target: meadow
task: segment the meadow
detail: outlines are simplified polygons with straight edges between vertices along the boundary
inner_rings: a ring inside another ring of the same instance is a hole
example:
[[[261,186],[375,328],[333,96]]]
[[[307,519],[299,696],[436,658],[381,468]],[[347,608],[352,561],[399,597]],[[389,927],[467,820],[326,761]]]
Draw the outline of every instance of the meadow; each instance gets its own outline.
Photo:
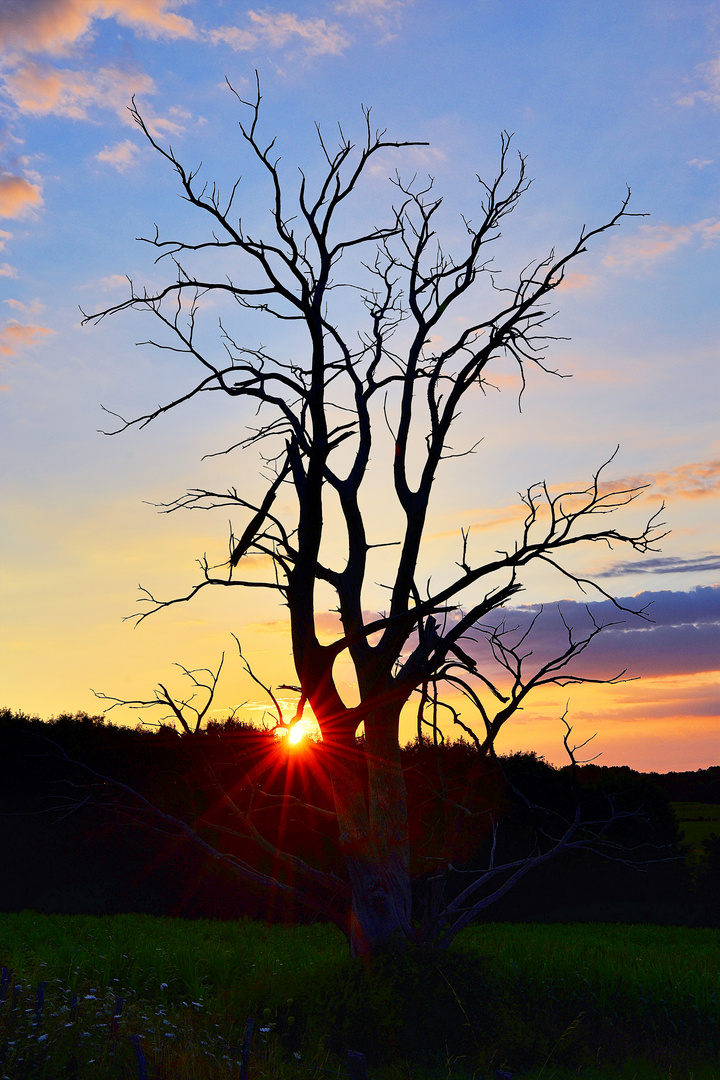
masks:
[[[607,924],[479,924],[469,928],[445,958],[433,954],[380,960],[371,967],[348,960],[346,942],[336,929],[322,924],[292,927],[251,922],[191,921],[140,915],[92,916],[21,914],[0,914],[0,967],[8,968],[0,1006],[0,1079],[5,1080],[116,1080],[143,1077],[143,1065],[149,1080],[236,1080],[242,1072],[242,1043],[247,1017],[256,1019],[248,1075],[253,1080],[305,1080],[347,1076],[349,1049],[366,1053],[370,1080],[395,1077],[418,1080],[569,1080],[570,1076],[593,1080],[717,1080],[720,1076],[720,930],[701,928]]]

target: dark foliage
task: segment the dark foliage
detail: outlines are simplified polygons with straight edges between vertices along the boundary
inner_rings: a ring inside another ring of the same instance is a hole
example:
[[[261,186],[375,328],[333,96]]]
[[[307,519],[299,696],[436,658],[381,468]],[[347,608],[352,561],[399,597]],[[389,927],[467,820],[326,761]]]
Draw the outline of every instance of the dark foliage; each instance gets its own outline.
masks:
[[[323,782],[322,745],[309,745],[298,760],[273,734],[234,721],[211,723],[199,736],[181,736],[172,729],[125,728],[82,714],[45,721],[0,710],[0,861],[12,869],[0,891],[0,910],[106,913],[129,911],[202,917],[299,920],[316,916],[337,920],[338,912],[303,906],[281,889],[269,897],[262,888],[239,882],[231,869],[164,825],[114,785],[100,783],[64,761],[56,749],[139,792],[155,806],[192,826],[207,841],[292,885],[292,867],[273,865],[274,854],[260,850],[248,835],[239,835],[225,799],[245,807],[252,801],[271,844],[311,858],[323,870],[343,876],[328,789]],[[487,909],[483,918],[510,920],[665,922],[717,924],[719,849],[715,839],[706,844],[707,857],[693,885],[683,861],[675,819],[657,775],[597,766],[557,770],[533,754],[518,754],[499,760],[481,758],[470,744],[458,742],[439,747],[417,742],[403,751],[414,856],[415,902],[419,913],[444,830],[436,826],[454,803],[472,807],[457,818],[455,871],[444,886],[451,893],[466,886],[469,875],[485,866],[495,831],[496,853],[503,861],[528,857],[571,811],[579,796],[587,814],[600,815],[611,797],[616,807],[640,812],[615,824],[613,839],[625,845],[637,865],[608,860],[588,851],[569,852],[531,871],[521,884]],[[706,790],[704,774],[695,789],[688,773],[682,790],[693,796]],[[279,796],[289,794],[299,801],[288,805]]]
[[[655,784],[661,789],[670,801],[681,802],[696,802],[720,805],[720,766],[712,766],[706,769],[693,772],[670,772],[666,774],[651,773],[650,776]]]

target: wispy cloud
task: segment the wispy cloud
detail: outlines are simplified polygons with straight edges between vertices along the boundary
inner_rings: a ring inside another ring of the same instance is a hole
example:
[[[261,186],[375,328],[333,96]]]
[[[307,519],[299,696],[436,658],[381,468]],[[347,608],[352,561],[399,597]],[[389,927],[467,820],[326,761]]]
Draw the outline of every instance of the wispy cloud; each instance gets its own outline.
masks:
[[[21,311],[26,314],[36,315],[43,310],[44,306],[39,299],[35,299],[28,304],[13,298],[6,298],[3,302],[12,308]]]
[[[16,278],[18,273],[16,268],[4,261],[0,266],[0,277]]]
[[[5,51],[12,50],[30,52],[62,53],[92,30],[93,23],[98,19],[113,18],[119,23],[152,37],[193,38],[196,32],[192,22],[170,10],[182,6],[182,0],[62,0],[11,0],[0,9],[0,40]]]
[[[407,6],[413,0],[340,0],[335,5],[335,10],[341,13],[356,16],[377,16],[393,12]]]
[[[88,119],[92,107],[112,110],[124,123],[133,124],[127,106],[133,94],[152,94],[155,89],[153,80],[142,72],[110,67],[102,68],[95,72],[60,68],[34,61],[25,61],[4,76],[5,91],[21,113],[37,116],[55,115],[73,119]]]
[[[686,463],[670,470],[630,476],[615,480],[608,480],[601,485],[601,491],[614,490],[650,486],[653,494],[668,498],[686,498],[693,499],[709,497],[720,493],[720,459],[703,462]]]
[[[614,241],[603,261],[604,265],[614,270],[621,272],[646,269],[657,261],[668,256],[678,249],[688,244],[694,239],[700,238],[705,247],[720,239],[720,219],[704,219],[693,224],[677,226],[667,224],[641,225],[635,235]]]
[[[103,291],[111,291],[122,287],[128,289],[128,278],[124,275],[116,274],[101,278],[99,284]]]
[[[21,324],[14,320],[10,320],[0,331],[0,356],[16,356],[20,352],[39,343],[46,336],[54,333],[53,329],[31,324]]]
[[[12,239],[12,233],[5,230],[0,230],[0,250],[3,250],[10,239]]]
[[[699,88],[676,98],[676,103],[681,106],[689,107],[694,105],[698,102],[703,102],[720,109],[720,53],[718,56],[698,66],[696,70],[700,81],[703,85]]]
[[[709,554],[697,557],[686,558],[675,556],[669,556],[614,563],[597,576],[604,577],[617,576],[640,573],[646,574],[685,573],[695,573],[705,571],[716,572],[720,571],[720,555]]]
[[[123,141],[112,146],[107,146],[95,155],[97,161],[110,165],[122,173],[136,163],[137,158],[140,153],[140,149],[135,143],[128,139]]]
[[[714,159],[707,159],[693,158],[688,161],[687,164],[692,167],[702,170],[708,166],[714,164]]]
[[[562,281],[557,287],[558,292],[562,291],[581,290],[588,289],[595,283],[596,279],[594,276],[578,272],[569,272],[564,276]]]
[[[326,54],[340,55],[350,43],[350,38],[339,24],[329,24],[322,18],[300,19],[295,13],[256,11],[249,10],[248,15],[250,21],[243,26],[225,26],[209,32],[207,37],[213,44],[226,43],[236,51],[247,51],[263,46],[273,49],[281,49],[288,45],[300,45],[308,57]]]
[[[400,17],[402,10],[410,6],[414,0],[338,0],[334,7],[337,12],[344,15],[363,18],[384,30],[397,30],[400,25]]]
[[[519,501],[517,504],[488,510],[471,509],[463,513],[463,521],[467,520],[469,524],[463,523],[462,528],[467,529],[474,533],[500,528],[506,525],[520,523],[527,514],[527,507]],[[450,537],[460,537],[461,527],[456,527],[435,532],[428,538],[435,540]],[[475,517],[476,514],[481,516]]]
[[[29,181],[24,177],[7,172],[0,174],[0,217],[9,218],[21,218],[26,217],[41,207],[43,203],[40,186]]]

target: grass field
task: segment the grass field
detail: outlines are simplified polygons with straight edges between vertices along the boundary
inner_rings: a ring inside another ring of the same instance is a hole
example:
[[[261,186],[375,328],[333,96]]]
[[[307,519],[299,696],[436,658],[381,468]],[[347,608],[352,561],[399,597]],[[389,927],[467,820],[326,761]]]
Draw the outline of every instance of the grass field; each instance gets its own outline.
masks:
[[[719,998],[720,932],[708,929],[594,924],[554,925],[487,924],[469,928],[447,966],[431,957],[424,966],[396,964],[373,972],[347,962],[345,940],[331,926],[290,927],[249,923],[191,922],[134,915],[108,917],[56,916],[25,913],[0,915],[0,964],[11,972],[0,1009],[0,1078],[22,1080],[139,1078],[142,1074],[129,1036],[139,1034],[150,1080],[228,1080],[239,1077],[241,1044],[247,1016],[257,1020],[249,1077],[283,1080],[347,1075],[347,1049],[367,1049],[370,1078],[493,1080],[503,1072],[519,1080],[611,1080],[720,1080]],[[38,1009],[37,986],[45,982],[44,1000]]]

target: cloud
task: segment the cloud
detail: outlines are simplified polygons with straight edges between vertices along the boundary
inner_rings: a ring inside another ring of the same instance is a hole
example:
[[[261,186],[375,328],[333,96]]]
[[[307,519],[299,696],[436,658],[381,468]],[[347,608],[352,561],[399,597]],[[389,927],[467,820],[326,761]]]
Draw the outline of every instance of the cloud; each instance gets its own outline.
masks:
[[[318,612],[315,616],[315,624],[316,630],[337,636],[342,635],[342,624],[338,613],[334,612]]]
[[[9,277],[13,278],[17,277],[17,269],[6,262],[0,264],[0,277]]]
[[[720,493],[720,459],[703,462],[684,464],[670,470],[631,476],[604,482],[600,487],[602,492],[613,490],[636,488],[647,486],[652,489],[652,494],[668,498],[685,498],[694,499],[708,497]]]
[[[710,165],[714,164],[714,159],[705,159],[693,158],[688,161],[687,164],[700,170]]]
[[[350,43],[350,38],[338,24],[329,24],[322,18],[301,19],[293,13],[275,13],[249,10],[248,14],[250,22],[245,27],[227,26],[208,32],[208,38],[213,44],[226,43],[236,51],[247,51],[263,45],[277,50],[288,44],[301,44],[307,56],[314,56],[326,54],[340,55]]]
[[[705,87],[676,98],[676,104],[688,107],[693,106],[699,101],[709,104],[714,107],[720,107],[720,55],[700,65],[696,69]]]
[[[720,219],[704,219],[690,225],[674,226],[666,224],[640,226],[635,235],[614,242],[603,260],[605,266],[621,272],[636,269],[644,269],[659,259],[666,257],[696,238],[700,238],[706,247],[720,238]]]
[[[527,507],[521,503],[491,510],[478,511],[477,509],[471,509],[463,512],[463,520],[468,520],[470,524],[463,524],[462,528],[470,530],[474,533],[490,530],[511,524],[519,524],[527,514]],[[429,539],[440,539],[460,536],[460,526],[432,533]],[[472,516],[482,512],[482,517],[476,518]],[[497,382],[497,378],[493,378],[493,382]]]
[[[652,558],[644,558],[635,562],[629,561],[616,563],[601,572],[598,576],[604,577],[619,576],[631,573],[646,573],[651,574],[720,571],[720,555],[711,554],[690,558],[671,556]]]
[[[37,314],[44,309],[44,305],[37,299],[35,299],[28,305],[21,301],[12,298],[8,298],[2,301],[14,309],[22,311],[27,314]]]
[[[95,155],[96,160],[110,165],[120,172],[123,172],[130,167],[135,164],[137,157],[140,153],[140,149],[135,143],[128,139],[118,143],[113,146],[107,146]]]
[[[335,10],[340,14],[357,17],[361,17],[384,29],[392,27],[397,28],[400,22],[400,12],[411,4],[414,0],[340,0],[335,5]]]
[[[395,11],[400,8],[407,6],[407,0],[342,0],[334,5],[337,12],[355,16],[371,16]]]
[[[567,291],[588,288],[593,285],[596,279],[594,276],[585,274],[580,272],[568,272],[563,278],[556,291]]]
[[[0,331],[0,355],[9,356],[16,356],[20,351],[38,344],[45,336],[56,332],[51,329],[37,325],[29,324],[21,324],[14,320],[10,320]]]
[[[121,287],[128,288],[128,278],[124,275],[118,274],[114,274],[109,276],[101,278],[99,284],[103,291],[111,291]]]
[[[127,108],[133,94],[152,94],[155,89],[153,80],[143,73],[108,67],[92,72],[58,68],[32,61],[26,61],[4,76],[5,89],[13,102],[22,113],[38,116],[54,115],[75,119],[89,119],[88,109],[92,106],[112,110],[127,124],[133,123]]]
[[[27,216],[43,205],[40,186],[29,181],[24,177],[5,172],[0,175],[0,217],[9,218],[21,218]],[[4,237],[11,235],[3,233]]]
[[[692,674],[717,670],[720,653],[720,586],[716,585],[686,591],[647,591],[618,600],[623,606],[635,611],[646,610],[652,622],[647,622],[620,610],[609,601],[590,602],[586,605],[569,600],[543,609],[537,604],[500,609],[481,621],[481,625],[499,627],[503,622],[510,632],[507,640],[513,643],[529,630],[532,619],[537,619],[521,650],[528,657],[524,669],[530,674],[552,658],[561,654],[567,646],[567,632],[558,611],[579,638],[592,629],[591,617],[606,628],[566,671],[598,679],[612,678],[627,669],[628,677]],[[481,670],[490,677],[498,670],[482,635],[475,630],[476,641],[465,640],[462,648],[478,659]]]
[[[12,233],[4,230],[0,230],[0,250],[3,250],[5,248],[6,244],[12,237]]]
[[[91,30],[94,20],[102,18],[114,18],[121,24],[152,37],[193,38],[196,32],[192,22],[167,9],[180,6],[183,0],[173,3],[169,0],[4,0],[0,14],[0,36],[5,48],[30,52],[62,53]]]

